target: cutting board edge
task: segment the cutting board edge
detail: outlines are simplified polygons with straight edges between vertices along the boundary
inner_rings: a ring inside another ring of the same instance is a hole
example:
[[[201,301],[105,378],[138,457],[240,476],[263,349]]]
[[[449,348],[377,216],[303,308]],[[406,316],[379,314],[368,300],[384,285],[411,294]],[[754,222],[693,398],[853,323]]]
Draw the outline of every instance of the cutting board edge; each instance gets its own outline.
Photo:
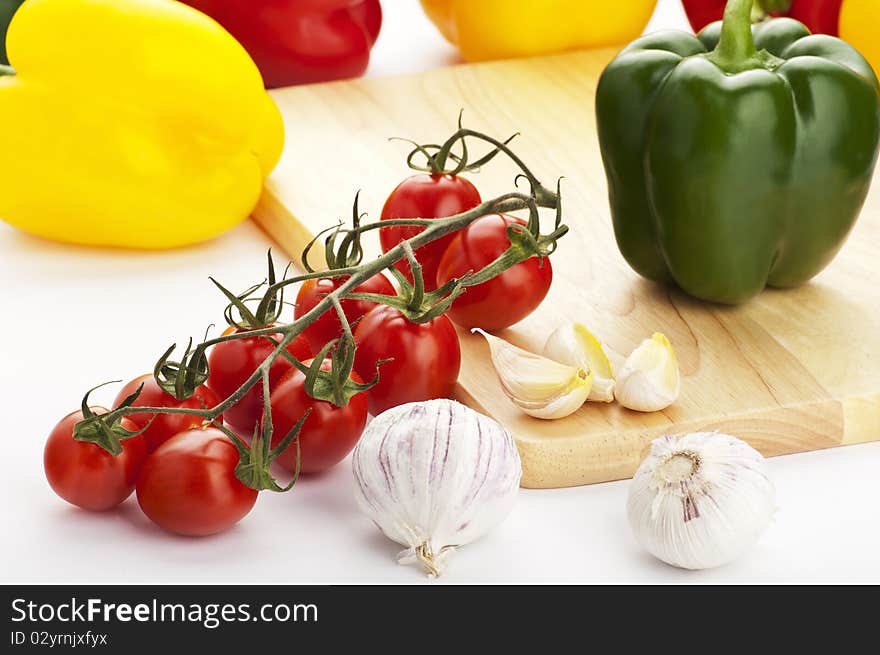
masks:
[[[715,430],[736,434],[767,457],[819,450],[880,440],[880,430],[870,430],[869,425],[880,425],[880,393],[837,399],[827,399],[756,411],[750,411],[719,417],[617,432],[612,431],[580,437],[536,439],[515,438],[523,463],[522,487],[534,489],[568,488],[631,478],[649,451],[651,441],[663,435]]]

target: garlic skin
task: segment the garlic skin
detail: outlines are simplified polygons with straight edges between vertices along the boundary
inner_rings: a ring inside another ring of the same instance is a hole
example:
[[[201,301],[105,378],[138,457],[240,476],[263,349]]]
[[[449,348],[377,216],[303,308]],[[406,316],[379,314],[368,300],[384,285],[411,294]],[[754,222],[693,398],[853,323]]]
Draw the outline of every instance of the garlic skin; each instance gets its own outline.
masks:
[[[655,333],[651,338],[644,341],[631,353],[618,373],[614,392],[616,398],[621,405],[629,409],[644,412],[660,411],[670,406],[678,399],[680,392],[680,373],[676,355],[672,346],[667,337],[661,333]]]
[[[388,538],[407,547],[397,558],[400,563],[420,562],[430,576],[440,576],[448,556],[457,548],[482,537],[506,518],[515,505],[522,471],[520,457],[511,435],[496,421],[452,400],[439,399],[402,405],[383,412],[368,425],[354,450],[353,467],[358,505]]]
[[[582,407],[589,395],[593,384],[593,373],[574,366],[567,365],[527,351],[476,328],[472,331],[481,334],[489,343],[492,362],[503,390],[510,400],[525,413],[536,418],[550,420],[567,417]]]
[[[716,432],[704,432],[662,437],[652,442],[650,453],[638,469],[629,488],[627,511],[630,525],[638,542],[657,558],[673,566],[688,569],[702,569],[716,567],[733,561],[754,544],[770,522],[775,511],[775,488],[768,476],[765,458],[748,444],[732,436]]]
[[[593,383],[588,397],[589,401],[611,403],[614,399],[614,389],[615,383],[612,365],[598,340],[586,327],[578,323],[568,323],[557,328],[548,338],[543,351],[545,357],[567,365],[576,367],[593,373]]]

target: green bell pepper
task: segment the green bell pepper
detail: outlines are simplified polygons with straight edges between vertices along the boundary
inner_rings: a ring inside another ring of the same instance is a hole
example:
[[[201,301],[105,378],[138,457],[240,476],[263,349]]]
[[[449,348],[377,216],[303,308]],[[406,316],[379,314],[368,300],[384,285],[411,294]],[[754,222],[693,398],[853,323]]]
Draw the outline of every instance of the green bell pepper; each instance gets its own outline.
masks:
[[[7,57],[5,45],[5,39],[8,26],[14,14],[17,10],[24,0],[0,0],[0,65],[9,65]]]
[[[637,273],[653,280],[675,284],[694,297],[724,303],[740,303],[759,293],[765,286],[792,287],[810,280],[833,259],[856,221],[872,181],[880,137],[880,88],[871,67],[857,51],[836,37],[813,35],[798,21],[782,18],[750,26],[751,0],[729,0],[723,23],[712,24],[696,37],[683,32],[661,32],[642,37],[624,49],[602,74],[597,91],[597,121],[616,239],[622,255]]]

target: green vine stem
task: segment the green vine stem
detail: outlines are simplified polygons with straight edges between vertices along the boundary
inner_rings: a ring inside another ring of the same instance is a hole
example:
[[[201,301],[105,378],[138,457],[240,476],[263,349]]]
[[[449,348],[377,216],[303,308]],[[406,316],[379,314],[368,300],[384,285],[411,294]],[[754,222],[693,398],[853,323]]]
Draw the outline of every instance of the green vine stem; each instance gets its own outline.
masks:
[[[120,452],[119,442],[108,443],[110,436],[122,440],[136,435],[115,428],[122,418],[131,414],[184,414],[202,417],[206,424],[214,423],[223,413],[242,399],[255,384],[266,379],[272,363],[280,356],[293,357],[285,350],[293,340],[327,311],[340,311],[339,301],[346,298],[364,298],[394,306],[399,297],[356,293],[355,289],[373,276],[387,270],[394,270],[394,263],[413,256],[412,252],[446,235],[461,230],[483,216],[529,210],[529,224],[508,230],[511,247],[489,265],[430,293],[421,292],[423,302],[446,310],[457,292],[495,277],[516,264],[535,256],[541,258],[553,252],[557,241],[569,230],[562,222],[560,191],[544,188],[535,176],[505,143],[469,129],[461,128],[439,148],[448,153],[456,143],[470,137],[488,142],[515,162],[531,185],[531,193],[510,192],[482,203],[471,210],[445,218],[433,219],[401,219],[361,224],[358,212],[352,229],[336,228],[346,234],[339,246],[344,254],[358,252],[360,245],[347,240],[358,241],[361,235],[370,230],[397,225],[419,226],[426,228],[415,236],[402,242],[381,256],[367,262],[324,271],[312,271],[268,283],[261,308],[271,315],[278,306],[264,302],[266,297],[279,295],[285,287],[311,279],[331,277],[346,277],[345,281],[336,289],[329,293],[308,312],[293,322],[224,335],[203,341],[192,350],[190,361],[203,362],[207,348],[222,342],[238,339],[263,336],[271,339],[276,347],[239,388],[213,408],[135,407],[129,401],[104,414],[89,417],[74,427],[74,438],[94,442],[112,453]],[[538,208],[556,210],[554,229],[547,234],[540,234]],[[353,344],[349,343],[352,352],[343,352],[339,363],[350,371]],[[345,321],[343,340],[352,342],[351,329]],[[241,440],[222,429],[241,451]],[[304,373],[318,367],[307,367],[293,360]],[[338,389],[334,389],[335,400],[345,402]],[[338,262],[351,262],[351,257],[339,257]],[[95,421],[103,423],[108,429],[99,429]],[[431,296],[438,293],[445,293],[446,297]],[[266,488],[276,488],[265,480]]]

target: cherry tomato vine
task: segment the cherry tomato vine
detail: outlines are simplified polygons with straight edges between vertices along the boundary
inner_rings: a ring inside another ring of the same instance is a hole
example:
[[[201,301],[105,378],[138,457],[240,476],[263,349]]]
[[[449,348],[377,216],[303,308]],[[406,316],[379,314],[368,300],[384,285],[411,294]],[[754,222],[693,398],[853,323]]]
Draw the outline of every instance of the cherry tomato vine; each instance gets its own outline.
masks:
[[[271,342],[271,352],[239,386],[211,407],[172,402],[169,406],[146,406],[136,403],[143,389],[143,384],[112,410],[98,414],[88,410],[88,393],[83,400],[83,419],[72,428],[75,441],[92,442],[114,457],[123,452],[122,441],[139,437],[151,424],[140,419],[137,431],[130,417],[185,415],[200,419],[203,426],[220,430],[234,445],[240,458],[234,473],[242,483],[254,490],[286,491],[293,485],[299,472],[300,446],[298,438],[310,409],[281,438],[274,437],[270,397],[270,371],[278,358],[284,358],[304,376],[303,386],[310,397],[342,407],[354,396],[378,384],[383,360],[375,362],[374,378],[368,382],[363,370],[353,374],[357,344],[343,304],[357,300],[389,306],[415,324],[428,324],[443,316],[467,289],[497,277],[515,265],[535,257],[540,261],[552,254],[569,228],[562,222],[562,206],[559,182],[555,190],[545,187],[509,146],[512,137],[504,142],[460,125],[457,131],[441,144],[415,145],[406,160],[411,169],[455,175],[463,171],[475,171],[501,153],[511,159],[521,170],[514,183],[528,182],[528,192],[511,191],[455,215],[438,218],[399,218],[363,223],[355,200],[351,226],[337,225],[318,235],[301,254],[305,274],[289,276],[289,266],[278,280],[270,251],[267,279],[236,295],[211,278],[229,302],[224,315],[234,330],[186,348],[178,362],[169,360],[177,346],[167,349],[153,371],[159,386],[180,401],[190,398],[209,378],[209,347],[242,339],[265,339]],[[527,210],[528,220],[510,222],[506,229],[510,246],[480,270],[467,271],[435,288],[426,284],[416,250],[462,230],[484,216]],[[247,396],[258,385],[262,385],[262,416],[249,444],[222,423],[221,416]],[[338,338],[328,341],[306,364],[291,353],[288,346],[328,312],[336,312],[341,330]],[[290,324],[277,323],[284,307],[284,291],[292,285],[321,279],[333,280],[328,292]],[[369,231],[388,227],[417,228],[421,231],[389,248],[382,256],[364,262],[360,238]],[[294,479],[283,488],[270,474],[268,465],[290,447],[296,447]],[[365,283],[384,272],[396,278],[400,290],[393,294],[363,292]],[[309,252],[323,236],[327,270],[315,271],[309,263]],[[469,161],[468,140],[483,142],[493,148],[478,159]],[[556,212],[552,230],[543,235],[541,231],[540,208]],[[425,156],[427,164],[420,167],[415,160]],[[407,276],[398,268],[405,261]]]

